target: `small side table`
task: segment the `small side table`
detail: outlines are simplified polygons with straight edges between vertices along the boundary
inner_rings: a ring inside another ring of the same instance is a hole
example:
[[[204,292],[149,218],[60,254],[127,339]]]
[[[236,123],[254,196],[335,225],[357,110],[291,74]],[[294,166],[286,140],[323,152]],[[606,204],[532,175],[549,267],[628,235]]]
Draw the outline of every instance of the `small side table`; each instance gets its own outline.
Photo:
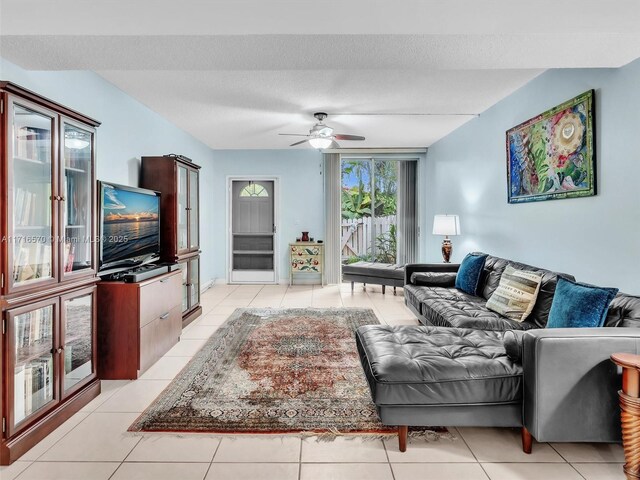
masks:
[[[640,480],[640,355],[625,353],[611,354],[611,360],[617,365],[623,368],[622,388],[619,392],[623,446],[625,458],[624,472],[628,480]]]
[[[299,284],[315,284],[324,285],[324,243],[310,242],[297,242],[289,244],[290,252],[290,285]]]

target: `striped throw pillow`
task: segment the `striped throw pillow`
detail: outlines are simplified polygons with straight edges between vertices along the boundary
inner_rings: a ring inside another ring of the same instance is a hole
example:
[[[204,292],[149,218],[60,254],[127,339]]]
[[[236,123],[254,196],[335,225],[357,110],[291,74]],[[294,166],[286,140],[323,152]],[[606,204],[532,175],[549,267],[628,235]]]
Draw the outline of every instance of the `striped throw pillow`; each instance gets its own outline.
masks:
[[[542,279],[541,275],[529,271],[517,270],[508,264],[502,275],[498,286],[487,302],[487,308],[500,314],[506,317],[520,322],[526,319],[534,307]]]

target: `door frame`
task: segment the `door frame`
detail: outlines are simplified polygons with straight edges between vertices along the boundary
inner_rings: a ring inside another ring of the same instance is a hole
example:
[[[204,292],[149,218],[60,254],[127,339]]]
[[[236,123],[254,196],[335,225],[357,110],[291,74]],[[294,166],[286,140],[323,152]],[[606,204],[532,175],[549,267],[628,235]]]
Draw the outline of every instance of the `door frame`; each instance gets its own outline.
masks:
[[[280,209],[279,202],[280,194],[279,190],[280,186],[280,176],[274,175],[226,175],[226,181],[227,197],[225,214],[226,218],[226,284],[279,284],[280,280],[279,275],[279,243],[280,232],[279,229],[279,217]],[[274,181],[273,196],[273,219],[275,228],[274,237],[274,278],[272,282],[260,282],[252,281],[242,282],[238,281],[232,282],[231,277],[233,261],[232,246],[232,212],[233,200],[232,181]]]

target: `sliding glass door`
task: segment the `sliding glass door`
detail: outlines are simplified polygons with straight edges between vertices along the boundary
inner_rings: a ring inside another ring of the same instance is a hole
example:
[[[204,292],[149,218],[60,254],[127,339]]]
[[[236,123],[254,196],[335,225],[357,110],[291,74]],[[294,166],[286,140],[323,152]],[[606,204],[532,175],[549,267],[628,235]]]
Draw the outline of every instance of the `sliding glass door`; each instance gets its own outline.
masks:
[[[386,159],[367,158],[369,159],[343,159],[341,173],[342,183],[341,206],[342,211],[341,232],[342,263],[353,263],[359,261],[390,263],[396,263],[398,251],[397,243],[398,235],[398,193],[399,161]]]

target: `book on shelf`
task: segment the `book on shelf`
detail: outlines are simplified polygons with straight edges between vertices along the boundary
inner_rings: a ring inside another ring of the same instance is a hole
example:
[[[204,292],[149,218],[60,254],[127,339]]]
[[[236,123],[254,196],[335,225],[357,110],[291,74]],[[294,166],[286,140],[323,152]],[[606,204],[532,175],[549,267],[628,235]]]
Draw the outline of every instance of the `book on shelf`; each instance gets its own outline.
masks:
[[[17,226],[34,226],[37,221],[38,205],[43,206],[41,196],[49,199],[51,196],[51,184],[47,183],[45,193],[41,194],[19,187],[15,189],[13,210],[14,214],[14,224]],[[51,225],[51,213],[50,208],[47,208],[46,225]],[[48,202],[43,205],[49,205]]]
[[[14,281],[19,282],[23,282],[39,278],[47,278],[51,276],[51,246],[40,242],[22,243],[14,250]]]
[[[25,366],[21,365],[15,369],[14,378],[14,423],[17,423],[26,417],[25,407],[25,385],[26,381],[25,376]]]
[[[28,347],[42,339],[52,337],[52,312],[51,308],[41,308],[17,317],[15,328],[16,348],[23,349]]]
[[[51,133],[50,130],[46,129],[25,126],[19,129],[16,138],[14,155],[19,158],[24,159],[41,162],[46,162],[50,161],[51,145],[50,137]]]
[[[75,244],[71,242],[65,244],[65,263],[64,272],[73,272],[73,265],[75,254]]]

